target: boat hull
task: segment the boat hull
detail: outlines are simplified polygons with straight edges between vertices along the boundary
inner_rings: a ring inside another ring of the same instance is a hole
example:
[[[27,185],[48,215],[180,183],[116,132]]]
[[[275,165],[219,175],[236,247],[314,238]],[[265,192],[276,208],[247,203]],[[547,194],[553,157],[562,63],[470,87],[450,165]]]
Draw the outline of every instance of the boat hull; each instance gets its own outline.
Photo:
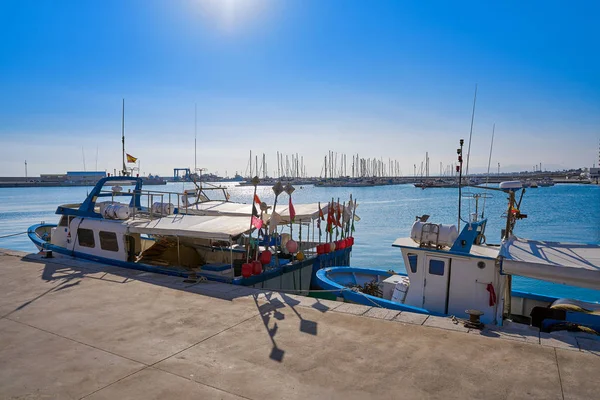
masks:
[[[423,308],[415,307],[400,303],[395,302],[349,289],[346,285],[363,285],[368,282],[374,281],[381,282],[392,275],[388,271],[367,268],[345,267],[332,267],[319,270],[316,274],[316,285],[325,290],[331,290],[333,294],[347,301],[368,306],[375,306],[383,308],[401,311],[407,311],[415,313],[433,315],[442,315]]]
[[[169,268],[146,264],[113,259],[72,250],[50,243],[49,238],[43,238],[43,233],[50,231],[57,224],[35,224],[28,229],[28,235],[30,239],[39,250],[50,250],[56,253],[120,267],[187,278],[191,275],[204,277],[209,280],[263,289],[296,291],[302,293],[310,290],[316,271],[325,266],[340,265],[336,263],[347,263],[349,259],[351,248],[341,249],[330,253],[307,258],[302,261],[295,261],[247,278],[239,277],[224,276],[175,268]]]
[[[407,311],[416,313],[440,316],[444,316],[444,314],[435,313],[423,308],[415,307],[358,292],[348,288],[348,286],[355,285],[364,285],[364,283],[373,281],[380,282],[393,275],[389,272],[382,270],[369,268],[347,267],[333,267],[319,270],[316,275],[315,285],[322,289],[330,290],[338,297],[342,298],[346,301],[369,306],[375,306],[398,311]],[[529,318],[534,307],[547,307],[559,298],[532,293],[512,290],[511,294],[512,314],[526,318]],[[405,274],[399,273],[399,275],[408,276]]]

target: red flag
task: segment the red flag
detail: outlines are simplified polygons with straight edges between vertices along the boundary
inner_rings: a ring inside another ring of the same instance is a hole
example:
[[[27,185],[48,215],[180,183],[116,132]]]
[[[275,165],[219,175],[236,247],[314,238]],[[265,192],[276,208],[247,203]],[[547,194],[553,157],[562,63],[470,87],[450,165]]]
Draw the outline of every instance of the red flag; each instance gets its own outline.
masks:
[[[321,229],[321,223],[322,219],[324,222],[324,214],[320,206],[320,204],[319,202],[318,208],[319,208],[317,221],[317,225],[318,229]]]
[[[338,202],[337,207],[337,216],[336,225],[340,227],[342,226],[341,224],[342,210],[340,205]]]
[[[263,224],[263,221],[259,218],[253,215],[252,218],[252,225],[258,229],[262,229],[261,228]]]
[[[327,223],[327,228],[326,226],[327,231],[332,232],[333,228],[333,224],[334,220],[333,214],[335,210],[333,208],[333,203],[331,203],[328,208]]]
[[[254,194],[254,202],[260,205],[261,203],[261,201],[257,194]]]
[[[292,203],[292,199],[290,195],[289,200],[289,210],[290,218],[291,222],[294,222],[295,217],[296,213],[294,207]]]

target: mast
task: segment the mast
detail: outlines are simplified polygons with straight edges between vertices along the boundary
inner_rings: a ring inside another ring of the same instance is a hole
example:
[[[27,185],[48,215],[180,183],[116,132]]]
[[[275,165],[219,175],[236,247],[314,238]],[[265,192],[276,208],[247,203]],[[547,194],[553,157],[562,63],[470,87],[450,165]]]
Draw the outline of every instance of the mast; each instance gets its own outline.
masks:
[[[124,97],[122,100],[122,156],[123,168],[122,172],[123,176],[126,176],[127,174],[126,166],[125,161],[125,146],[124,125]]]
[[[474,118],[475,107],[476,103],[477,89],[477,85],[476,83],[474,98],[472,113],[472,117],[471,122],[469,139],[468,148],[467,158],[466,167],[466,171],[465,176],[468,176],[469,170],[469,161],[470,155],[471,141],[473,128]]]
[[[493,145],[495,130],[495,124],[494,122],[493,127],[491,142],[488,163],[488,167],[486,181],[486,186],[487,188],[489,182],[490,170],[492,153]],[[482,212],[482,218],[484,218],[484,216],[486,201],[487,195],[484,199],[483,207]]]
[[[458,159],[459,165],[456,167],[459,173],[458,190],[459,188],[458,203],[458,226],[457,230],[460,232],[461,210],[462,185],[462,169],[463,159],[462,157],[464,140],[460,138],[460,147],[457,151],[458,155]]]
[[[197,103],[195,103],[195,128],[194,126],[195,132],[195,138],[194,143],[195,143],[194,162],[194,173],[197,173]]]

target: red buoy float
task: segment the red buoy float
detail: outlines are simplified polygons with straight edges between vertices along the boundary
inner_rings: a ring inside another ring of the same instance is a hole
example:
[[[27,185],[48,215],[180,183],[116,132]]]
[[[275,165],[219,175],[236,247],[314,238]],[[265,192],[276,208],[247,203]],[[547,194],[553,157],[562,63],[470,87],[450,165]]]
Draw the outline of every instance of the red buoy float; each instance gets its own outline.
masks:
[[[262,273],[262,269],[263,270],[261,261],[257,260],[256,260],[252,262],[252,274],[254,275],[258,275]]]
[[[266,265],[270,263],[271,262],[272,254],[269,250],[265,250],[260,254],[259,259],[262,264],[262,265]]]
[[[252,263],[245,263],[243,264],[242,265],[242,276],[245,278],[252,276],[253,267]]]

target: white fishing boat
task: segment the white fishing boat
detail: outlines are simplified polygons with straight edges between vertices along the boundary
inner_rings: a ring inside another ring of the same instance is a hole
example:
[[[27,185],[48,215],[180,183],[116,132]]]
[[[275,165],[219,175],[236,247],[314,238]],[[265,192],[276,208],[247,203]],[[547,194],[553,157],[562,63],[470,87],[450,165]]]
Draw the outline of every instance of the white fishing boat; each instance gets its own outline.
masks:
[[[33,243],[42,251],[52,252],[124,267],[181,276],[191,279],[200,277],[240,285],[287,290],[308,290],[316,268],[326,265],[347,265],[352,246],[339,246],[326,254],[316,254],[319,241],[315,241],[314,222],[324,213],[333,212],[329,203],[320,209],[319,204],[304,205],[298,204],[296,214],[287,207],[280,207],[279,212],[263,213],[262,219],[253,216],[253,205],[210,200],[205,192],[189,191],[183,193],[142,190],[142,178],[123,176],[102,178],[82,203],[58,206],[56,213],[60,216],[58,224],[43,223],[30,227],[28,234]],[[348,221],[351,215],[346,207],[343,218]],[[343,209],[336,202],[334,208]],[[258,234],[262,224],[266,227]]]
[[[506,227],[501,245],[486,244],[485,233],[486,219],[474,219],[467,223],[459,234],[456,226],[430,223],[427,216],[418,217],[411,230],[411,236],[394,241],[393,246],[401,249],[407,275],[365,268],[337,267],[323,269],[317,273],[317,283],[322,289],[339,290],[338,295],[349,301],[367,305],[377,304],[381,307],[427,314],[465,317],[469,313],[477,323],[502,325],[505,319],[532,324],[545,330],[559,324],[568,328],[585,327],[600,331],[600,304],[580,301],[576,299],[561,299],[512,290],[512,276],[520,276],[585,288],[600,290],[600,245],[562,243],[530,240],[517,237],[512,233],[516,221],[527,216],[518,211],[523,197],[516,201],[515,192],[521,188],[521,183],[517,181],[500,183],[500,188],[509,194]]]

